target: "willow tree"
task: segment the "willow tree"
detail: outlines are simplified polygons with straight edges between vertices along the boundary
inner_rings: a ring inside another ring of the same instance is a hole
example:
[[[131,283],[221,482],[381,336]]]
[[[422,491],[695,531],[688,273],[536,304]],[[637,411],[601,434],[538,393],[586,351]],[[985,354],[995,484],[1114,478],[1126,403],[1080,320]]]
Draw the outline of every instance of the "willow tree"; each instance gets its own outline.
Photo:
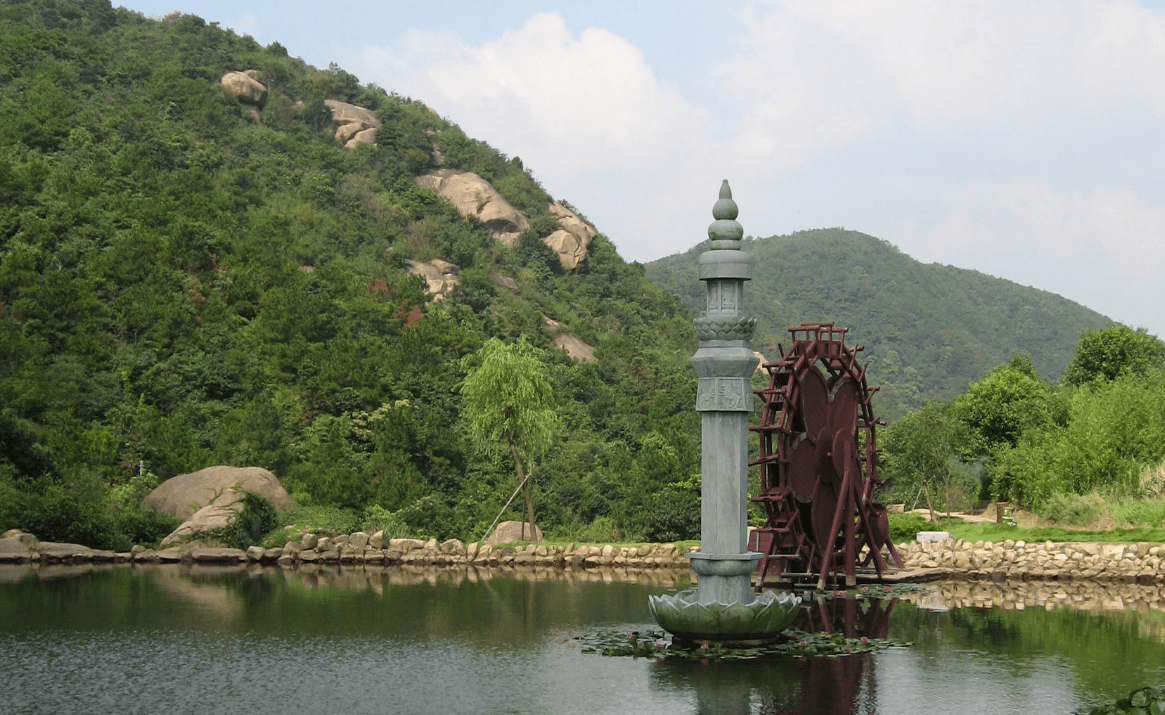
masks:
[[[465,357],[462,363],[468,374],[460,391],[464,398],[463,413],[471,432],[483,450],[494,457],[507,451],[513,459],[519,485],[523,488],[527,521],[530,526],[530,539],[534,540],[536,533],[530,486],[523,468],[523,457],[527,464],[551,445],[559,420],[553,406],[553,393],[546,366],[539,357],[541,351],[529,344],[523,337],[510,346],[496,338],[490,339],[475,353]]]

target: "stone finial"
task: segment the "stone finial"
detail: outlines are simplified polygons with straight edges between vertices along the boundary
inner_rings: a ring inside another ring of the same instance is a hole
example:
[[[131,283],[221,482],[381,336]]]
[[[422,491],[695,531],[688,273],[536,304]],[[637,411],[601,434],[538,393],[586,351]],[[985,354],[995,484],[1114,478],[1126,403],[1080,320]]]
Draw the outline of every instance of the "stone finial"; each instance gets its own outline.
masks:
[[[740,241],[743,236],[743,227],[735,220],[738,214],[738,208],[732,197],[731,191],[728,181],[724,180],[720,189],[719,197],[713,208],[713,215],[716,220],[708,228],[711,250],[740,250]]]

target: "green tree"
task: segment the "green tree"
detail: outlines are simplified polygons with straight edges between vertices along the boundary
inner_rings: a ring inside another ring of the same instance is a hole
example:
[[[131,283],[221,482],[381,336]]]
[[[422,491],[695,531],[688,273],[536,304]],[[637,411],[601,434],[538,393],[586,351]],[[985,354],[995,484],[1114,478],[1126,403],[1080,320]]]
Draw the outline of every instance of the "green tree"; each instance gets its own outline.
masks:
[[[1080,385],[1097,380],[1112,381],[1122,374],[1129,372],[1143,375],[1151,368],[1165,367],[1165,343],[1142,328],[1134,330],[1123,325],[1115,324],[1101,330],[1087,330],[1082,334],[1076,350],[1063,375],[1063,381],[1070,385]]]
[[[1037,374],[1028,353],[1015,353],[1007,364],[997,367],[981,380],[970,385],[967,391],[954,401],[955,412],[972,432],[962,455],[967,460],[991,456],[1000,446],[1014,447],[1025,431],[1049,423],[1063,421],[1062,407],[1056,399],[1051,384]]]
[[[952,464],[967,442],[968,432],[965,424],[958,418],[952,402],[932,403],[894,422],[886,431],[880,442],[885,460],[885,475],[899,488],[918,489],[925,494],[932,521],[935,520],[935,510],[930,487],[942,487],[946,507],[949,515],[952,499],[952,487],[957,473]]]
[[[558,418],[553,405],[553,393],[547,369],[540,357],[540,351],[532,346],[523,337],[510,346],[492,337],[475,353],[464,358],[462,363],[467,373],[461,392],[464,398],[463,409],[470,430],[483,450],[495,455],[500,451],[508,451],[514,461],[518,482],[522,485],[531,538],[535,535],[535,522],[529,482],[523,469],[522,456],[526,455],[527,463],[550,446],[555,437]]]

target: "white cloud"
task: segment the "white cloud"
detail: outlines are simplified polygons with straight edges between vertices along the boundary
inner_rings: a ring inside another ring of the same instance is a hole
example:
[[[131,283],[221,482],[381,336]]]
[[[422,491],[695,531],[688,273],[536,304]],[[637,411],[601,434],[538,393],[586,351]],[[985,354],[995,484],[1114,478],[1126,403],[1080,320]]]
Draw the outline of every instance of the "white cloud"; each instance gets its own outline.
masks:
[[[574,37],[558,14],[541,14],[531,17],[520,30],[506,31],[500,38],[473,48],[451,37],[416,31],[408,33],[398,48],[370,47],[363,53],[368,74],[379,83],[420,97],[475,136],[484,137],[510,154],[520,147],[528,164],[543,173],[557,165],[570,164],[574,171],[610,166],[611,162],[640,161],[661,155],[679,135],[704,123],[704,113],[686,102],[676,90],[659,84],[641,52],[624,38],[593,27]]]
[[[661,83],[643,53],[625,38],[598,27],[573,32],[558,14],[533,15],[521,27],[474,46],[451,34],[411,31],[393,46],[365,48],[359,76],[426,102],[474,136],[524,160],[553,195],[573,202],[615,241],[625,258],[645,261],[687,248],[702,238],[720,179],[732,180],[747,234],[764,236],[799,228],[841,225],[881,235],[918,258],[973,268],[1064,294],[1124,321],[1165,327],[1148,306],[1165,303],[1165,212],[1150,159],[1164,147],[1151,117],[1165,118],[1165,85],[1156,78],[1165,61],[1165,15],[1128,0],[982,0],[977,2],[768,0],[743,6],[739,37],[718,37],[733,48],[728,56],[680,88]]]
[[[698,235],[678,246],[670,218],[689,209],[681,199],[688,191],[679,187],[715,154],[707,138],[707,113],[686,101],[676,89],[659,83],[642,53],[625,39],[600,28],[589,28],[574,36],[557,13],[532,16],[524,25],[480,46],[470,46],[451,35],[410,31],[396,47],[369,47],[363,52],[364,75],[383,86],[419,98],[462,127],[471,136],[484,139],[506,154],[519,155],[552,194],[575,204],[596,223],[599,230],[612,236],[627,259],[646,259],[681,250],[702,238]],[[709,191],[708,207],[714,202],[717,183]]]
[[[983,2],[934,2],[930,0],[895,0],[873,3],[863,0],[778,0],[749,4],[742,13],[748,32],[739,54],[717,67],[718,76],[745,104],[739,141],[781,162],[796,165],[824,151],[859,141],[877,140],[893,127],[907,126],[942,136],[986,129],[1008,131],[1070,119],[1096,119],[1111,111],[1149,111],[1165,117],[1165,85],[1159,81],[1159,68],[1165,65],[1165,17],[1130,1],[990,0]]]
[[[1154,276],[1165,280],[1165,209],[1145,202],[1127,187],[1096,188],[1085,194],[1074,190],[1058,191],[1041,182],[996,182],[975,184],[948,200],[944,217],[925,231],[926,239],[913,251],[918,259],[930,260],[959,258],[977,262],[993,255],[1035,263],[1046,261],[1080,261],[1097,269],[1102,263],[1112,269],[1140,277]]]

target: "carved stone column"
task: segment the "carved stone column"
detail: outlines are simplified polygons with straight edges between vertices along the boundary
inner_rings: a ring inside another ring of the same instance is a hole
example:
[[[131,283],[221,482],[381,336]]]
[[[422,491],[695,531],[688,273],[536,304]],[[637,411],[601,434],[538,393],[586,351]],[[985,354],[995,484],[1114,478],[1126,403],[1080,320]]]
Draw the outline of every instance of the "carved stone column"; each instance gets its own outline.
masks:
[[[701,345],[690,361],[699,378],[696,406],[702,422],[702,466],[701,551],[690,556],[693,568],[699,576],[698,600],[703,603],[746,603],[752,600],[750,576],[762,554],[747,552],[748,421],[754,404],[750,380],[758,362],[749,344],[756,320],[743,315],[743,285],[751,276],[751,256],[739,249],[744,230],[736,220],[738,209],[725,180],[713,209],[714,222],[709,226],[710,249],[699,257],[699,278],[706,283],[707,312],[694,322]]]
[[[697,590],[649,598],[649,606],[658,623],[676,637],[684,640],[750,643],[773,639],[795,619],[800,599],[789,593],[766,592],[754,599],[751,589],[751,575],[762,554],[747,551],[748,422],[754,404],[750,378],[758,363],[749,343],[756,321],[743,315],[743,284],[750,279],[750,257],[740,249],[743,232],[728,182],[724,181],[713,209],[714,222],[709,226],[710,249],[699,258],[699,278],[707,284],[707,312],[694,322],[700,344],[690,361],[699,378],[696,406],[702,417],[702,464],[701,551],[687,555],[699,578]]]

